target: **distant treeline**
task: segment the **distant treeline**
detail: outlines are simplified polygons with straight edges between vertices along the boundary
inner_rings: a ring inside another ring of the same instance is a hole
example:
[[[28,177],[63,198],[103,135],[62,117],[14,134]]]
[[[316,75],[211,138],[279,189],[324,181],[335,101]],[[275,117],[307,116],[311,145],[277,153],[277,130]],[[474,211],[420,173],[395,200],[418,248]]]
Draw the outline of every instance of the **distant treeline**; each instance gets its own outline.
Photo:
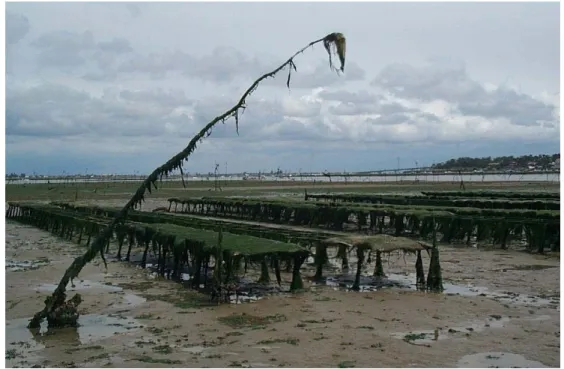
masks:
[[[467,170],[476,169],[501,169],[526,168],[533,167],[537,169],[550,169],[554,167],[554,162],[561,157],[558,152],[557,154],[547,155],[530,155],[516,156],[486,157],[479,158],[463,157],[449,160],[442,163],[435,164],[431,167],[438,169],[463,169]]]

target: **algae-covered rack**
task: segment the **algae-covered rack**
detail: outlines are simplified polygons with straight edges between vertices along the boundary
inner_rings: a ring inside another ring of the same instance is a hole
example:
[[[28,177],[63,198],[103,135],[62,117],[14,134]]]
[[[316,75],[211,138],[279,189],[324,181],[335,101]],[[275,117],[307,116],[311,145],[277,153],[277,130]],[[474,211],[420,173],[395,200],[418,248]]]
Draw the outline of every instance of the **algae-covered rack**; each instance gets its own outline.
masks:
[[[237,269],[243,257],[247,261],[259,261],[264,264],[266,255],[277,261],[273,265],[278,278],[280,260],[291,260],[297,265],[301,266],[306,257],[310,255],[308,250],[296,244],[252,236],[219,231],[206,230],[165,223],[126,222],[115,229],[114,235],[118,245],[117,258],[121,259],[122,246],[126,240],[130,243],[124,260],[129,260],[132,248],[144,248],[141,264],[145,267],[145,260],[150,249],[158,256],[157,273],[164,275],[168,257],[172,256],[174,264],[173,274],[175,278],[180,278],[180,270],[185,266],[189,266],[193,273],[192,285],[198,289],[200,285],[200,276],[202,269],[207,270],[210,258],[214,259],[216,265],[224,265],[225,271],[217,276],[222,278],[216,282],[221,284],[233,277],[232,272]],[[84,239],[89,246],[91,237],[99,233],[100,229],[110,220],[106,217],[64,209],[51,205],[27,203],[9,203],[7,218],[39,227],[79,243]],[[298,269],[295,278],[299,278],[299,283],[292,283],[291,288],[297,288],[302,284]],[[104,252],[109,252],[109,242]]]
[[[316,253],[323,253],[326,246],[335,246],[351,248],[355,248],[357,252],[357,269],[354,283],[352,287],[353,290],[359,290],[361,274],[366,252],[376,251],[376,262],[374,274],[375,277],[385,277],[383,269],[381,254],[385,253],[389,253],[400,250],[409,253],[417,253],[416,270],[416,284],[419,289],[425,289],[436,291],[443,291],[440,262],[437,247],[429,245],[425,242],[401,237],[395,237],[383,234],[370,236],[360,235],[350,235],[327,238],[321,242]],[[427,280],[425,279],[421,253],[421,251],[426,251],[431,254],[429,269],[429,274]],[[321,269],[318,269],[317,276],[320,277]],[[434,233],[434,240],[437,238]]]

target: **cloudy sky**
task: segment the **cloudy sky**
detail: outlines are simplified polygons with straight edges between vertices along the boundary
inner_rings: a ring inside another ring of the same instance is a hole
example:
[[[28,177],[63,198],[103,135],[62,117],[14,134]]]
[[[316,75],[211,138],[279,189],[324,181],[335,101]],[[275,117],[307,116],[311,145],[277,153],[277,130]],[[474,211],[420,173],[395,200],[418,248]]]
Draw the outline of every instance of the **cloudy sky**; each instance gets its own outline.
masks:
[[[120,173],[148,172],[182,149],[203,125],[232,106],[257,76],[275,68],[306,43],[332,32],[343,32],[347,38],[347,61],[344,75],[331,71],[322,44],[296,58],[297,73],[293,73],[289,91],[286,87],[286,71],[263,84],[250,98],[236,135],[234,121],[219,126],[184,166],[187,172],[212,172],[216,161],[230,172],[280,169],[309,171],[395,168],[399,157],[401,167],[422,166],[460,156],[488,156],[559,152],[560,131],[559,110],[559,3],[449,3],[212,3],[7,3],[6,18],[6,172],[70,173],[75,172]]]

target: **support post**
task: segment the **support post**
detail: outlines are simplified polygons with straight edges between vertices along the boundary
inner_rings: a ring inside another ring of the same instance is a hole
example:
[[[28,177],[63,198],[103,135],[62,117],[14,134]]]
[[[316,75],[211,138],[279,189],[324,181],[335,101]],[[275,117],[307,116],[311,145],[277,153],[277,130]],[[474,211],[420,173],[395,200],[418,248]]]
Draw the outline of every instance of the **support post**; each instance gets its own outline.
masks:
[[[425,289],[425,276],[423,264],[422,260],[421,251],[419,250],[417,251],[416,272],[416,285],[417,289],[421,290]]]
[[[274,267],[276,279],[279,287],[281,286],[281,277],[280,262],[279,255],[276,254],[272,257],[274,258],[273,263],[274,261]]]
[[[354,283],[351,289],[355,291],[359,291],[360,289],[360,279],[362,270],[362,266],[364,261],[365,248],[361,246],[357,246],[357,269]]]
[[[323,275],[323,266],[327,264],[328,260],[327,249],[326,245],[324,245],[320,243],[319,242],[316,246],[315,260],[316,268],[316,273],[314,277],[317,281],[318,280],[322,279]]]
[[[435,292],[441,292],[444,290],[442,282],[442,276],[440,263],[439,258],[439,251],[437,246],[436,231],[436,227],[435,220],[433,217],[433,246],[431,250],[431,257],[428,274],[426,286],[427,290]]]
[[[293,259],[293,266],[292,279],[290,287],[290,291],[294,292],[295,291],[303,289],[303,283],[300,272],[300,269],[303,263],[306,259],[308,255],[307,253],[296,253]]]
[[[261,272],[260,277],[258,283],[265,284],[266,284],[270,283],[270,278],[266,256],[263,256],[262,260],[261,261]]]
[[[348,255],[347,251],[347,247],[343,245],[340,245],[338,249],[338,252],[337,257],[341,258],[342,262],[342,270],[346,272],[348,272],[349,268]]]
[[[382,255],[381,251],[377,250],[376,253],[376,261],[374,273],[374,277],[378,277],[385,278],[386,276],[383,270]]]

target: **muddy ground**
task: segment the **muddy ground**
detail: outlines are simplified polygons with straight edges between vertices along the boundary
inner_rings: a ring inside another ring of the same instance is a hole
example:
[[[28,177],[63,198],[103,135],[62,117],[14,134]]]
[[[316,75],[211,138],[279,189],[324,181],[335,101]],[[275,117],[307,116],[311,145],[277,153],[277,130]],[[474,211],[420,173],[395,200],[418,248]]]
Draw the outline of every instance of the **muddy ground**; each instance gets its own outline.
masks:
[[[393,288],[361,293],[351,292],[332,286],[311,286],[307,292],[266,297],[256,302],[215,306],[209,304],[205,296],[184,289],[176,282],[154,279],[148,271],[124,262],[110,262],[107,271],[99,258],[84,268],[69,295],[80,291],[84,300],[81,306],[81,327],[57,332],[32,332],[25,327],[30,317],[44,306],[44,300],[54,288],[74,257],[84,253],[84,247],[60,239],[40,230],[8,221],[6,227],[6,366],[11,367],[47,366],[64,367],[325,367],[370,367],[537,366],[560,367],[559,259],[514,251],[480,250],[472,248],[441,247],[441,258],[446,290],[444,294],[423,293],[407,288]],[[415,257],[393,255],[384,261],[384,269],[389,276],[414,282]],[[283,274],[284,283],[289,283],[291,276]],[[304,272],[304,277],[315,273],[311,270]],[[429,258],[424,258],[426,271]]]

